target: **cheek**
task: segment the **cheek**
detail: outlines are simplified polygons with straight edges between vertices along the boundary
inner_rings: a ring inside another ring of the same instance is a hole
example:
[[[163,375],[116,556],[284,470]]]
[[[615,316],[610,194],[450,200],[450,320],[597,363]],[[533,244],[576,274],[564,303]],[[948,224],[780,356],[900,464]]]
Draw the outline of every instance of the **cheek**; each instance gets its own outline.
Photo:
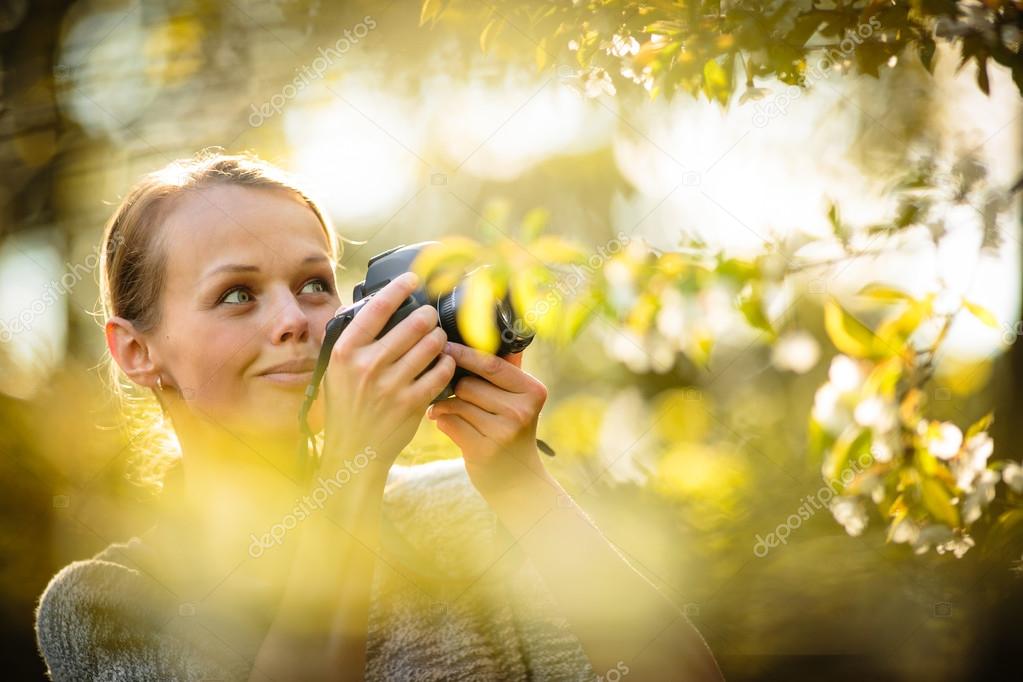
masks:
[[[177,378],[183,387],[191,387],[196,403],[209,405],[227,400],[237,403],[244,391],[243,370],[253,359],[258,346],[257,329],[247,333],[244,325],[214,324],[205,324],[188,334],[184,328],[174,340],[175,350],[174,364],[180,368]]]
[[[327,323],[332,319],[337,310],[342,305],[338,299],[336,305],[326,306],[318,306],[313,309],[309,309],[306,311],[309,321],[309,332],[311,337],[314,341],[318,349],[323,340]]]

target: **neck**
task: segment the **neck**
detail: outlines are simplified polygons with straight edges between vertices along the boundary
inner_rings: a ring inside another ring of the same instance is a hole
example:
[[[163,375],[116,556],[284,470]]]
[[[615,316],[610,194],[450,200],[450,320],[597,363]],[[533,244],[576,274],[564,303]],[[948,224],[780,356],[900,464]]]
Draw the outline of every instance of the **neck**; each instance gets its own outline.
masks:
[[[280,529],[304,493],[297,457],[299,437],[259,437],[227,432],[221,427],[202,424],[175,425],[182,453],[182,488],[174,501],[168,530],[177,546],[188,546],[211,573],[226,574],[240,563],[253,557],[253,537],[260,538],[273,530]],[[272,571],[275,562],[260,561],[260,565]],[[286,544],[287,537],[283,537],[280,544]]]

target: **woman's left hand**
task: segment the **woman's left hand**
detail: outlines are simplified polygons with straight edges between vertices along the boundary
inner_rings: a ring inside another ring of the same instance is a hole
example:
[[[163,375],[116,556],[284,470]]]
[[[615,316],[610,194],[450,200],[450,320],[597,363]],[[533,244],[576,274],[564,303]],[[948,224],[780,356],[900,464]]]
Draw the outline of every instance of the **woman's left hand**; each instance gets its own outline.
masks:
[[[536,444],[536,432],[539,414],[549,393],[543,383],[521,369],[521,352],[501,357],[483,353],[466,345],[450,342],[445,350],[459,365],[478,376],[462,377],[455,386],[455,396],[433,404],[426,414],[461,449],[469,477],[482,496],[489,501],[502,490],[549,480],[549,476],[540,459]]]

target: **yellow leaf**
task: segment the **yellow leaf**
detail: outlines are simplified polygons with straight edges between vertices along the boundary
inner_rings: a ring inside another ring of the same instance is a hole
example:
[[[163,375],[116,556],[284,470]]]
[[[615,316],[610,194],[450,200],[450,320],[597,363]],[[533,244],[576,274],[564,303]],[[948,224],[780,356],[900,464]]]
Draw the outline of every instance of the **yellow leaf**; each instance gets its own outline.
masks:
[[[837,349],[848,355],[861,358],[880,358],[892,355],[891,349],[884,344],[872,331],[848,313],[833,299],[829,299],[825,304],[825,327],[829,337]]]
[[[549,411],[545,408],[544,417],[540,421],[539,429],[544,439],[557,444],[559,457],[565,452],[570,456],[593,458],[597,457],[600,443],[600,428],[603,421],[607,405],[607,399],[588,393],[578,393],[560,401]]]
[[[657,395],[653,402],[653,410],[655,429],[659,436],[667,443],[686,442],[700,442],[705,438],[711,427],[709,412],[712,409],[709,396],[694,388],[672,388],[664,391]]]
[[[558,328],[559,332],[556,336],[559,344],[566,345],[575,339],[583,327],[599,306],[599,298],[589,289],[586,293],[570,302],[564,315],[563,323]]]
[[[552,235],[544,235],[529,243],[528,250],[532,255],[545,263],[554,263],[561,264],[586,262],[586,253],[582,248],[560,237]]]
[[[537,207],[530,210],[523,218],[521,231],[524,239],[528,242],[537,239],[546,227],[550,218],[550,212],[545,208],[541,207]]]
[[[994,314],[984,307],[978,304],[964,300],[963,305],[979,320],[986,325],[995,329],[999,329],[999,324]]]
[[[450,290],[471,266],[475,265],[477,257],[484,249],[475,241],[464,237],[454,236],[445,238],[441,241],[424,247],[413,261],[410,267],[427,285],[428,294],[437,295]]]
[[[693,362],[698,366],[704,369],[708,367],[714,343],[713,335],[706,329],[698,329],[693,332],[691,342],[687,347],[686,353]]]
[[[537,45],[535,52],[535,58],[538,72],[543,71],[548,61],[547,42],[547,38],[543,37]]]
[[[496,281],[490,268],[480,267],[470,273],[466,279],[465,292],[459,306],[456,320],[459,331],[467,344],[485,353],[495,353],[500,345],[500,339],[495,316],[496,304],[504,294],[503,287]]]
[[[862,288],[858,293],[858,295],[881,301],[892,302],[911,300],[913,297],[909,294],[899,289],[878,283],[871,283]]]
[[[428,21],[435,21],[442,11],[443,7],[443,0],[424,0],[422,5],[419,25],[422,26]]]
[[[480,36],[480,46],[482,51],[486,53],[489,47],[492,42],[502,30],[504,25],[504,19],[500,17],[496,17],[487,24]]]
[[[904,310],[893,317],[884,321],[877,329],[876,336],[883,342],[894,348],[901,348],[916,330],[932,313],[932,295],[922,300],[910,299],[908,305]]]

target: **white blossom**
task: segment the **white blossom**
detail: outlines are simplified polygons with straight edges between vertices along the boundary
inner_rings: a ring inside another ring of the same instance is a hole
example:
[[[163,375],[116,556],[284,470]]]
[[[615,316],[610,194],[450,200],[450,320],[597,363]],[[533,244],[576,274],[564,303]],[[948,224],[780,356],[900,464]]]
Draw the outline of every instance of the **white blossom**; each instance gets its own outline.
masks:
[[[1005,466],[1002,472],[1002,478],[1009,487],[1016,492],[1023,494],[1023,468],[1016,462],[1010,461]]]
[[[585,73],[583,84],[583,93],[586,97],[595,98],[603,94],[613,95],[616,94],[616,89],[610,76],[605,69],[594,67]]]
[[[684,297],[676,288],[667,288],[661,295],[661,305],[655,320],[658,331],[666,337],[675,341],[680,345],[685,342],[686,318]]]
[[[956,558],[962,558],[969,549],[975,545],[974,541],[968,534],[963,536],[954,538],[936,546],[936,549],[939,554],[943,554],[949,551],[953,552]]]
[[[796,331],[784,335],[775,345],[772,352],[772,362],[779,369],[792,371],[799,374],[803,374],[813,368],[819,359],[820,349],[818,342],[812,335],[804,331]]]
[[[842,525],[850,536],[858,536],[862,533],[868,522],[866,511],[861,500],[855,497],[838,496],[831,502],[830,509],[836,521]]]
[[[896,415],[895,408],[888,402],[877,396],[873,396],[860,401],[854,410],[854,417],[857,423],[863,426],[872,428],[879,433],[886,433],[894,427],[896,422]]]
[[[948,460],[955,456],[959,451],[962,445],[963,435],[960,429],[955,425],[949,422],[941,422],[936,429],[936,434],[932,435],[928,442],[928,449],[935,456],[941,459]]]
[[[840,403],[841,393],[829,382],[824,384],[816,390],[812,413],[813,418],[827,430],[832,433],[839,433],[849,422],[848,410]]]
[[[985,469],[974,482],[973,490],[967,494],[962,503],[962,519],[964,524],[969,525],[979,519],[983,510],[995,497],[995,489],[1000,477],[998,472],[989,469]]]
[[[920,528],[912,521],[908,519],[903,519],[896,524],[892,530],[892,542],[897,543],[914,543],[920,535]]]
[[[829,379],[832,385],[840,392],[845,393],[850,392],[860,387],[864,378],[859,366],[856,361],[845,355],[837,355],[832,360],[829,370]]]
[[[622,57],[638,53],[640,49],[640,44],[633,36],[625,37],[618,34],[612,35],[611,45],[607,52],[618,57]]]

